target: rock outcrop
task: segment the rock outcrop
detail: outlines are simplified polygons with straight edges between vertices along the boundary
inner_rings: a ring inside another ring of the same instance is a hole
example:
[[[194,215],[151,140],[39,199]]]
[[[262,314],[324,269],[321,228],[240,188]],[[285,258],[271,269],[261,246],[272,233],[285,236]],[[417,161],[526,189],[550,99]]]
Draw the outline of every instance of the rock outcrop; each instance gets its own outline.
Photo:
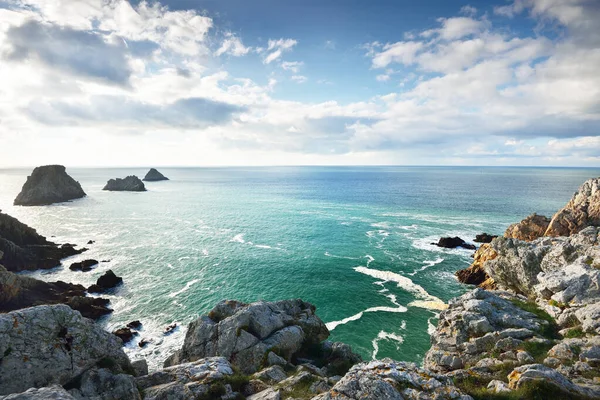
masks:
[[[223,301],[207,314],[189,324],[183,347],[164,362],[166,367],[207,357],[223,356],[244,373],[255,373],[264,364],[268,354],[273,351],[290,363],[307,345],[318,344],[330,335],[324,323],[315,314],[315,307],[301,300],[288,300],[275,302],[260,302],[249,304],[233,301]]]
[[[600,178],[587,180],[573,196],[567,205],[556,213],[552,218],[543,236],[568,236],[579,232],[589,226],[600,226]]]
[[[53,268],[59,265],[61,259],[78,254],[86,249],[76,250],[72,244],[65,244],[61,246],[49,241],[43,236],[38,234],[36,230],[22,223],[15,218],[0,212],[0,251],[4,253],[2,263],[7,270],[17,272],[27,270],[48,269]]]
[[[143,179],[143,181],[155,181],[170,180],[154,168],[151,168],[148,172]]]
[[[127,176],[127,177],[123,179],[119,178],[109,180],[103,189],[109,191],[128,191],[141,192],[146,190],[144,183],[136,176]]]
[[[474,261],[468,268],[457,271],[456,276],[460,282],[479,286],[486,289],[494,289],[495,287],[494,281],[489,277],[484,268],[485,262],[492,260],[497,256],[497,252],[493,248],[490,243],[485,243],[474,253]]]
[[[92,270],[92,267],[98,265],[98,261],[93,259],[87,259],[89,260],[84,260],[80,262],[76,262],[71,264],[69,268],[70,270],[74,271],[78,271],[87,272]]]
[[[31,388],[38,388],[55,384],[66,385],[89,370],[105,363],[116,369],[125,370],[130,369],[130,362],[121,348],[120,340],[77,312],[64,305],[33,307],[0,315],[0,395],[23,392]]]
[[[123,280],[121,277],[116,276],[112,270],[108,270],[107,272],[98,278],[96,284],[90,286],[87,290],[91,293],[103,293],[118,286],[118,285],[122,284]]]
[[[474,240],[475,242],[482,243],[489,243],[498,236],[496,235],[490,235],[486,233],[481,233],[483,234],[477,234],[475,239]]]
[[[29,206],[35,206],[46,205],[68,201],[86,196],[80,184],[67,174],[64,166],[58,165],[49,165],[45,166],[36,167],[26,181],[21,191],[14,201],[14,205]]]
[[[538,215],[534,213],[518,223],[513,224],[508,227],[504,234],[504,238],[512,238],[527,241],[531,241],[543,236],[547,229],[550,223],[550,219],[542,215]]]
[[[85,288],[81,285],[66,283],[61,281],[55,282],[45,282],[29,277],[17,275],[8,271],[0,265],[0,312],[8,312],[29,307],[47,304],[66,304],[78,311],[85,317],[93,319],[97,319],[112,312],[108,305],[109,300],[101,298],[86,297]]]
[[[443,237],[439,239],[438,243],[432,243],[439,247],[448,248],[457,248],[459,247],[471,250],[475,250],[476,246],[468,243],[459,237]]]

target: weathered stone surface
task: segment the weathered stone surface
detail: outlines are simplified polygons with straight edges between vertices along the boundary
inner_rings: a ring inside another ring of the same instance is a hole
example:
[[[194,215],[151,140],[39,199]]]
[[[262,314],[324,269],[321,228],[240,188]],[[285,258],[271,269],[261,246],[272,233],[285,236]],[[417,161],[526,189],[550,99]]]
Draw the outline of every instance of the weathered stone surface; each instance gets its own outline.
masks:
[[[329,391],[313,398],[313,400],[353,399],[387,399],[391,400],[416,399],[436,399],[440,400],[449,399],[472,400],[470,396],[464,394],[458,389],[452,385],[452,380],[442,375],[438,375],[422,369],[411,363],[396,362],[389,359],[357,364]]]
[[[31,206],[49,205],[50,204],[64,202],[84,197],[86,194],[82,189],[80,184],[67,174],[64,166],[58,165],[48,165],[46,166],[36,167],[28,178],[19,194],[14,201],[14,205]]]
[[[59,304],[63,303],[80,312],[84,317],[96,319],[113,311],[108,306],[108,299],[85,297],[85,288],[80,285],[66,283],[61,281],[55,282],[45,282],[30,277],[18,275],[7,271],[4,267],[0,265],[0,312],[8,312],[34,306],[48,304]]]
[[[247,400],[279,400],[281,399],[281,395],[279,390],[276,390],[272,388],[268,388],[268,389],[247,397]]]
[[[126,328],[119,328],[112,332],[115,336],[119,337],[122,341],[124,345],[125,344],[132,340],[135,334],[136,336],[137,332],[132,331],[130,328],[124,327]]]
[[[33,387],[41,387],[56,383],[65,384],[103,360],[111,360],[111,364],[116,368],[130,368],[129,359],[122,350],[120,340],[113,335],[103,330],[89,319],[83,318],[81,314],[64,305],[33,307],[0,315],[0,352],[3,356],[0,365],[0,394],[18,393]]]
[[[280,382],[288,378],[285,372],[282,367],[278,365],[275,365],[264,369],[254,374],[252,378],[258,379],[270,383],[275,383]]]
[[[61,259],[84,252],[85,249],[78,250],[68,243],[61,246],[49,241],[43,236],[39,235],[36,230],[22,223],[15,218],[0,212],[0,250],[3,254],[1,260],[6,269],[10,271],[17,272],[27,270],[46,269],[53,268],[59,265]]]
[[[143,179],[143,181],[155,181],[170,180],[154,168],[151,168],[148,172]]]
[[[277,349],[279,354],[289,362],[304,344],[318,343],[327,338],[329,333],[325,325],[315,314],[315,306],[300,300],[286,300],[275,302],[261,302],[246,304],[234,301],[225,301],[220,303],[208,314],[190,323],[182,349],[171,356],[165,361],[165,367],[206,357],[223,356],[244,373],[254,373],[264,365],[268,354],[272,349]]]
[[[538,215],[534,213],[518,223],[510,225],[504,233],[504,237],[528,241],[534,240],[543,236],[550,223],[550,219],[542,215]]]
[[[113,191],[133,191],[137,192],[146,191],[144,184],[137,176],[132,175],[122,179],[120,178],[110,179],[102,190]]]
[[[579,232],[589,226],[600,226],[600,178],[595,178],[587,181],[579,188],[567,205],[556,213],[552,218],[544,234],[546,236],[569,236]]]
[[[541,364],[531,364],[515,368],[509,376],[509,387],[512,389],[518,389],[523,385],[529,383],[542,383],[546,385],[550,385],[554,387],[556,391],[557,399],[561,396],[583,396],[591,399],[596,398],[600,398],[600,390],[596,389],[577,385],[555,370]]]
[[[496,235],[490,235],[486,233],[481,233],[483,234],[477,234],[475,239],[474,240],[475,242],[482,243],[489,243],[498,236]]]
[[[103,293],[120,285],[124,280],[120,277],[116,276],[112,270],[108,270],[107,272],[98,278],[96,284],[90,286],[87,290],[91,293]]]
[[[24,392],[20,393],[11,394],[6,396],[0,396],[0,400],[75,400],[64,388],[59,385],[52,385],[52,386],[41,388],[31,388]]]
[[[472,250],[476,250],[476,246],[465,242],[462,238],[458,237],[443,237],[439,239],[438,243],[433,243],[439,247],[448,248],[455,248],[459,247]]]
[[[468,268],[457,271],[456,275],[459,281],[463,283],[475,285],[489,289],[495,288],[494,280],[489,277],[484,268],[485,262],[492,260],[497,257],[497,253],[489,243],[485,243],[474,253],[474,261]]]
[[[85,400],[141,400],[141,396],[136,385],[134,377],[126,374],[113,374],[109,369],[98,369],[94,368],[83,373],[80,379],[79,388],[69,391],[76,399]]]
[[[145,376],[143,375],[148,375],[149,371],[147,362],[144,358],[139,360],[133,361],[131,364],[136,377]]]
[[[98,265],[98,261],[93,259],[87,259],[89,260],[84,260],[80,262],[76,262],[71,264],[69,268],[70,270],[75,271],[79,271],[86,272],[91,271],[93,266]]]

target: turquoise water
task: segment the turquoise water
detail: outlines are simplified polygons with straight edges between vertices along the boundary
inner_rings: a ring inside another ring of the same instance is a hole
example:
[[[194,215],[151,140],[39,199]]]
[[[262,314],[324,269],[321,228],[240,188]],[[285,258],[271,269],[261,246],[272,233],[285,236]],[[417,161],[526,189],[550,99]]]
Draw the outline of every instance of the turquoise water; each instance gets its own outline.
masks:
[[[133,358],[146,357],[155,368],[183,341],[186,323],[224,298],[247,301],[301,298],[316,304],[318,315],[332,328],[332,339],[347,342],[365,358],[389,356],[398,359],[420,362],[429,345],[428,329],[436,323],[437,305],[468,290],[454,279],[454,272],[470,264],[470,251],[441,249],[429,244],[444,235],[458,235],[469,241],[480,232],[500,233],[510,224],[534,212],[549,215],[565,204],[580,184],[588,178],[600,176],[600,169],[391,167],[290,167],[282,168],[235,168],[159,169],[172,180],[147,184],[147,193],[102,192],[102,187],[109,178],[145,174],[146,169],[67,169],[80,182],[89,197],[66,204],[29,208],[11,206],[30,170],[0,170],[0,208],[58,242],[83,244],[94,239],[89,252],[66,261],[66,266],[31,274],[46,280],[63,280],[88,285],[109,268],[124,278],[125,285],[110,297],[115,313],[103,323],[111,330],[137,318],[145,324],[141,337],[153,339],[154,343],[142,350],[134,342],[126,348]],[[71,262],[86,258],[109,260],[90,273],[72,272],[67,268]],[[175,320],[183,327],[170,336],[163,337],[162,328]]]

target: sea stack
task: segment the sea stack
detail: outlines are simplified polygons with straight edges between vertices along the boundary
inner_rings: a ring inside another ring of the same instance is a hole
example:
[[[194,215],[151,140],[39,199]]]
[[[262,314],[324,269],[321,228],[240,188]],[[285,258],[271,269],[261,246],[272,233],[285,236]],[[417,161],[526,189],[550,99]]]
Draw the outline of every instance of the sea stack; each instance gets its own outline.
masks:
[[[49,165],[45,166],[36,167],[26,181],[21,191],[14,201],[14,205],[29,206],[38,206],[64,202],[84,197],[86,194],[82,189],[81,185],[66,173],[66,168],[61,165]]]
[[[119,178],[109,180],[103,190],[114,191],[130,191],[141,192],[146,190],[144,183],[136,176],[127,176],[127,177],[123,179]]]
[[[155,181],[170,180],[154,168],[151,168],[145,176],[143,180],[144,181]]]

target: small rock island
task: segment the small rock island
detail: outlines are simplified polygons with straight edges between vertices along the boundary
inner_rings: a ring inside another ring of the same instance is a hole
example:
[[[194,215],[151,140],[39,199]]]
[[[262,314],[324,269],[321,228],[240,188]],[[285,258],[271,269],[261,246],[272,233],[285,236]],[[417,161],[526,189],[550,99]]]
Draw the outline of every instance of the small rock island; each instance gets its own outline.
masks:
[[[148,172],[143,179],[143,181],[159,181],[168,180],[170,179],[164,176],[164,175],[154,168],[151,168]]]
[[[109,180],[103,190],[112,191],[130,191],[141,192],[146,190],[144,183],[136,176],[132,175],[127,177],[123,179],[119,178]]]
[[[21,191],[14,201],[14,205],[29,206],[38,206],[64,202],[84,197],[86,194],[79,183],[66,173],[66,168],[61,165],[48,165],[44,166],[36,167],[26,181]]]

